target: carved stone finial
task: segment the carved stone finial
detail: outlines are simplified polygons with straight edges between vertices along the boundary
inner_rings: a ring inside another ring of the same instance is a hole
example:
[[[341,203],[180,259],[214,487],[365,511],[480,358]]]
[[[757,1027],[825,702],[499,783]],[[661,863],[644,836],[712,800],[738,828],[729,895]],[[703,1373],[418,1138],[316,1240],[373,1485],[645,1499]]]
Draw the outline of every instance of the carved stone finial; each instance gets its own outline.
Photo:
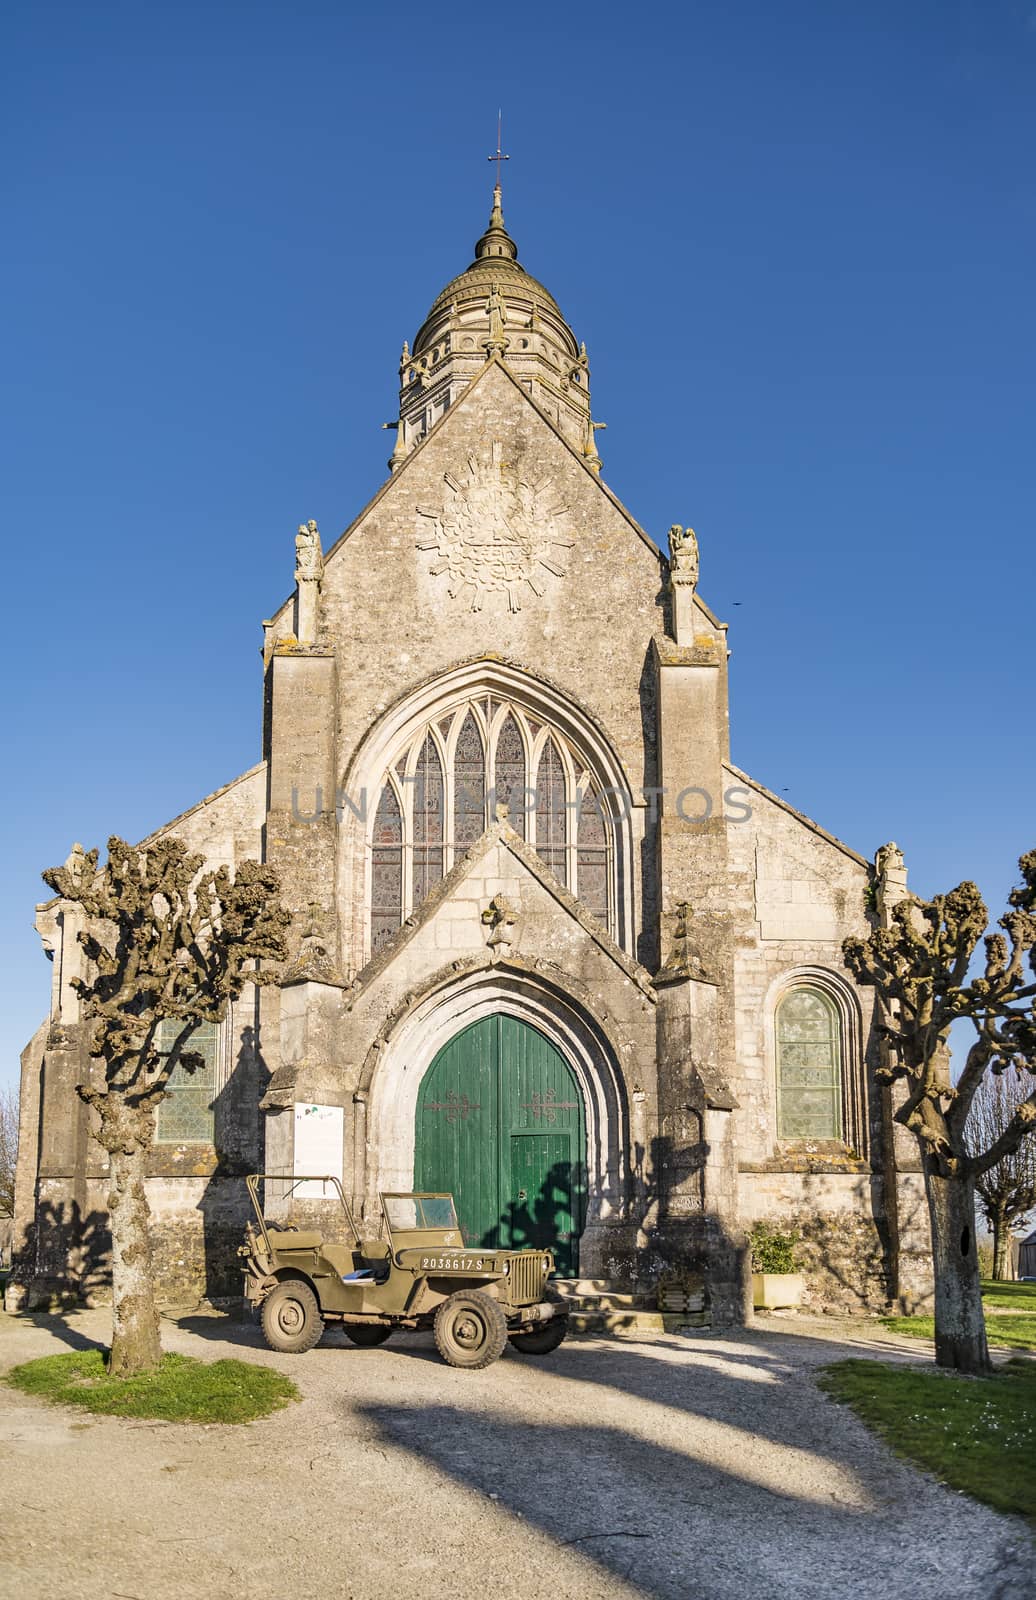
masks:
[[[410,364],[411,359],[408,341],[404,339],[399,365],[400,376]]]
[[[518,902],[503,894],[494,897],[481,915],[481,922],[489,928],[487,943],[495,959],[510,953],[517,940],[522,909]]]
[[[586,430],[583,453],[586,463],[596,474],[600,473],[603,464],[596,447],[596,432],[607,428],[607,424],[602,422],[594,422],[587,416]]]
[[[673,914],[672,949],[665,970],[669,975],[689,977],[699,981],[708,981],[706,967],[699,947],[693,936],[694,910],[689,902],[682,902],[676,906]]]
[[[382,424],[383,430],[395,430],[396,437],[392,453],[387,463],[391,472],[396,472],[402,464],[406,457],[406,434],[405,423],[401,420],[394,422],[387,422]]]
[[[494,806],[494,816],[496,822],[507,822],[510,818],[510,807],[508,802],[497,800]]]

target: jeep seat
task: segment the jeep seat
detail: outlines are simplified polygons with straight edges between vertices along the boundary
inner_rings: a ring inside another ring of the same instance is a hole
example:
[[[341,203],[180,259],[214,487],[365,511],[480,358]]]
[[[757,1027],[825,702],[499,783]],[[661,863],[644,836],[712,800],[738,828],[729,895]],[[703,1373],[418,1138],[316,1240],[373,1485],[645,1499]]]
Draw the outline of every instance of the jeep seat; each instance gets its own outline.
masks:
[[[319,1248],[322,1243],[321,1233],[314,1231],[281,1230],[267,1227],[271,1246],[279,1252],[301,1250],[311,1250]]]

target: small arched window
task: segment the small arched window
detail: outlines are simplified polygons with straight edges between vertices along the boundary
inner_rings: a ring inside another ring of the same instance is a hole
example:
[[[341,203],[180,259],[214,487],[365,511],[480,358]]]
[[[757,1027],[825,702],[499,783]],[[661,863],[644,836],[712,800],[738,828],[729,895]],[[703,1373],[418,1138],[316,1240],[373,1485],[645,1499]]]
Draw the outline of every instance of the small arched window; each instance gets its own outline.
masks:
[[[776,1018],[778,1118],[778,1136],[784,1140],[839,1141],[843,1138],[841,1026],[838,1010],[832,1000],[816,986],[797,985],[786,992],[778,1003]]]

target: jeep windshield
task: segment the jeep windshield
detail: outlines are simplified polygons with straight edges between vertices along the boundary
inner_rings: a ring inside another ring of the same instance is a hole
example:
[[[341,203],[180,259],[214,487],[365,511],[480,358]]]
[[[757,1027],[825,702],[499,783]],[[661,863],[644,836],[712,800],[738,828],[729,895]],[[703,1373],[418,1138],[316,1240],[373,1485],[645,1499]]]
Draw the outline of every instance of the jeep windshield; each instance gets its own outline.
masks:
[[[451,1195],[412,1195],[382,1195],[382,1202],[389,1231],[395,1232],[459,1230],[459,1224]]]

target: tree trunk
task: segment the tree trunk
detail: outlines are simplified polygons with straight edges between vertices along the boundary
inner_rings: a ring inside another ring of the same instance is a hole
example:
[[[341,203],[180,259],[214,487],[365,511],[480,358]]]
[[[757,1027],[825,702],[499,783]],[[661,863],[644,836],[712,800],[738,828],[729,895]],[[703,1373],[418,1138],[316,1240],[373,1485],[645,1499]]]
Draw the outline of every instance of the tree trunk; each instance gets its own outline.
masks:
[[[113,1335],[109,1370],[114,1376],[126,1377],[154,1369],[162,1357],[153,1279],[149,1226],[149,1208],[144,1184],[148,1148],[132,1138],[110,1154],[111,1189],[108,1197],[112,1239],[113,1301]]]
[[[937,1365],[967,1373],[982,1374],[992,1371],[985,1330],[975,1233],[974,1186],[970,1179],[945,1176],[932,1169],[929,1157],[925,1161],[925,1182],[930,1216],[935,1284],[935,1340]]]
[[[1003,1281],[1011,1278],[1011,1234],[1005,1211],[995,1211],[992,1219],[994,1254],[993,1270],[992,1275],[995,1280]]]

